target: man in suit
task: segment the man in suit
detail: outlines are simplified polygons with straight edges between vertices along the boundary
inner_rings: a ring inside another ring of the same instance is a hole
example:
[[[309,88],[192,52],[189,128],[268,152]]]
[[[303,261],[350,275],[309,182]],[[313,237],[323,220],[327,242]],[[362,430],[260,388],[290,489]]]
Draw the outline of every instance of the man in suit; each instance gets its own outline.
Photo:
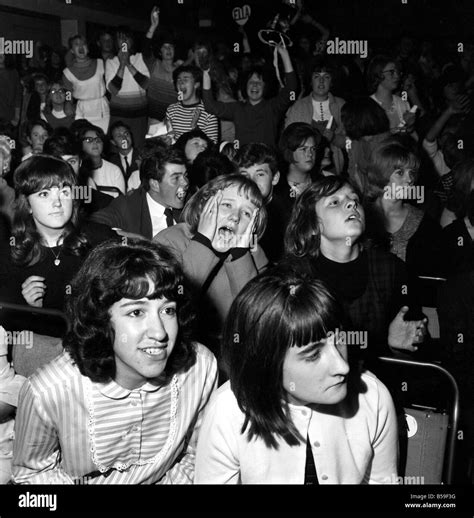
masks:
[[[109,130],[109,136],[116,148],[115,152],[110,154],[109,161],[118,166],[121,170],[127,183],[131,174],[135,171],[139,169],[138,152],[133,145],[133,135],[129,126],[121,121],[117,121],[112,124]]]
[[[116,198],[109,206],[92,215],[92,220],[110,226],[120,235],[127,237],[143,237],[150,239],[164,229],[176,223],[184,204],[189,185],[185,163],[185,157],[181,151],[174,149],[167,149],[143,160],[140,167],[141,186],[126,196]]]

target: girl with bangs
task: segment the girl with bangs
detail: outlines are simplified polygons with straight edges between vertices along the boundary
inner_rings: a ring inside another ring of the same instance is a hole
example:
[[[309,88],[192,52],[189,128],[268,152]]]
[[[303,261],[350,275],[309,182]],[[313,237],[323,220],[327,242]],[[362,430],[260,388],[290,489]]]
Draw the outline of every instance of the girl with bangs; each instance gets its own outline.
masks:
[[[368,343],[358,345],[366,359],[372,360],[379,355],[391,355],[393,350],[406,353],[416,351],[426,331],[425,327],[426,321],[420,311],[413,285],[409,280],[404,263],[398,258],[363,238],[365,227],[365,213],[358,190],[348,181],[336,176],[320,178],[304,191],[297,200],[285,236],[285,260],[294,268],[326,282],[344,306],[355,329],[367,333]]]
[[[0,252],[0,298],[6,302],[61,310],[70,280],[92,247],[104,240],[112,238],[117,239],[117,235],[103,225],[92,223],[82,223],[79,219],[79,197],[75,195],[76,177],[71,167],[65,161],[46,155],[37,155],[23,162],[16,170],[13,178],[16,197],[14,205],[14,213],[9,246],[2,246]],[[29,330],[52,336],[60,336],[60,330],[43,318],[28,320]],[[24,329],[25,322],[13,319],[8,326],[21,326],[13,329]]]
[[[368,166],[366,193],[368,201],[366,205],[367,225],[367,233],[373,240],[405,262],[408,272],[414,277],[422,275],[427,276],[439,276],[441,269],[439,262],[440,252],[441,226],[420,208],[425,200],[425,188],[421,185],[416,185],[420,161],[412,139],[396,136],[391,136],[382,141],[373,151]]]
[[[148,484],[155,483],[188,484],[193,481],[195,451],[203,413],[217,382],[216,360],[204,346],[192,341],[193,314],[181,267],[168,248],[142,240],[129,240],[127,244],[110,242],[99,245],[89,255],[73,280],[67,304],[68,330],[63,342],[65,351],[30,377],[23,387],[19,397],[13,458],[13,482],[19,484]]]
[[[185,274],[195,289],[203,317],[200,331],[205,339],[205,343],[216,352],[221,326],[235,297],[248,281],[256,275],[267,265],[268,261],[263,250],[256,244],[264,232],[266,221],[266,213],[261,193],[254,182],[237,173],[218,177],[207,183],[189,200],[184,209],[181,218],[183,222],[161,231],[153,240],[171,246],[177,253],[182,263]]]
[[[360,376],[349,358],[349,346],[338,337],[346,331],[344,313],[341,306],[322,282],[280,266],[251,280],[235,299],[225,324],[222,346],[230,380],[218,389],[206,413],[197,449],[195,483],[234,484],[340,484],[393,483],[397,476],[397,424],[394,406],[387,388],[373,375],[367,372]]]

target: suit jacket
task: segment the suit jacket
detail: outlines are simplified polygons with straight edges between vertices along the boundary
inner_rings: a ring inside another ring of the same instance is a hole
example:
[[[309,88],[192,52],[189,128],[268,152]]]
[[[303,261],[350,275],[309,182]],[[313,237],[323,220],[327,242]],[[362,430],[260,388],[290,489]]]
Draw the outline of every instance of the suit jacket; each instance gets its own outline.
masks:
[[[127,181],[131,173],[139,169],[137,161],[138,157],[138,151],[134,148],[132,153],[132,157],[129,170],[129,175],[123,166],[123,163],[118,153],[111,153],[109,157],[109,161],[119,167],[123,174],[126,181]]]
[[[90,220],[105,224],[113,228],[119,228],[125,231],[141,235],[148,239],[152,239],[152,225],[151,218],[146,197],[146,192],[144,188],[140,187],[126,196],[120,196],[114,199],[108,206],[92,215]]]

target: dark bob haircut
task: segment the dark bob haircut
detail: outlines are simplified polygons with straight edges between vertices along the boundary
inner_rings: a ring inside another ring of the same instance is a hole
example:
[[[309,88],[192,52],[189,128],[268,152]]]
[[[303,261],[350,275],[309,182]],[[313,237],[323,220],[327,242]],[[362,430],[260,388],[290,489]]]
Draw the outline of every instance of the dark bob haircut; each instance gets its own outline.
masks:
[[[234,161],[239,168],[247,168],[256,165],[268,164],[273,176],[278,172],[278,166],[277,157],[272,148],[263,143],[250,143],[241,147],[236,154],[234,158]]]
[[[347,135],[351,140],[358,140],[363,137],[377,135],[390,131],[390,123],[385,111],[379,104],[369,97],[352,100],[345,103],[341,110],[341,119]]]
[[[372,58],[369,64],[367,70],[367,86],[369,94],[373,94],[377,90],[378,86],[384,79],[383,70],[387,64],[391,63],[395,63],[395,59],[392,58],[386,55],[377,55]]]
[[[279,143],[279,148],[284,160],[288,165],[294,162],[293,154],[297,148],[301,146],[308,138],[313,137],[317,148],[320,144],[321,140],[321,135],[317,129],[313,128],[310,124],[300,122],[296,122],[287,126],[281,135]]]
[[[340,176],[329,176],[320,178],[314,182],[302,192],[296,201],[287,227],[284,240],[285,246],[285,254],[287,258],[317,258],[320,250],[321,234],[320,225],[316,211],[316,203],[320,200],[334,194],[340,189],[346,185],[352,188],[361,199],[361,195],[357,187],[348,180]]]
[[[178,339],[166,365],[165,374],[171,376],[178,372],[187,370],[195,361],[195,351],[190,334],[190,327],[194,314],[190,306],[190,296],[179,261],[167,247],[147,241],[129,239],[125,245],[110,241],[100,244],[89,255],[72,281],[72,288],[66,304],[66,310],[68,318],[68,330],[63,342],[65,347],[83,375],[89,377],[92,381],[104,383],[114,379],[116,372],[116,362],[113,348],[115,337],[109,311],[112,305],[123,298],[138,299],[145,297],[149,299],[162,298],[177,302],[179,329]],[[154,285],[154,292],[149,295],[150,285]]]
[[[290,416],[286,391],[283,386],[283,365],[289,347],[300,347],[326,339],[329,331],[345,327],[346,322],[343,309],[322,282],[302,274],[295,273],[285,266],[278,266],[252,279],[237,296],[232,305],[224,326],[222,345],[223,359],[229,371],[231,387],[240,408],[246,414],[241,433],[248,431],[248,439],[255,437],[262,438],[268,447],[276,449],[279,436],[292,446],[306,440],[298,432]]]

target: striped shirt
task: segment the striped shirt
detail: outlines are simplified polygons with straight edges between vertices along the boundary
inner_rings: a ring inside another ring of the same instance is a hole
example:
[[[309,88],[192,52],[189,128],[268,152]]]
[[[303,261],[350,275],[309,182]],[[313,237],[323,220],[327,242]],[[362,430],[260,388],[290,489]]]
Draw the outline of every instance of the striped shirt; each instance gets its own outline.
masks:
[[[135,390],[125,389],[113,381],[106,383],[97,383],[82,375],[66,351],[28,379],[21,391],[16,420],[12,478],[16,484],[129,484],[154,483],[191,484],[194,476],[195,451],[204,408],[217,385],[217,367],[215,358],[209,350],[200,344],[196,344],[196,363],[186,371],[176,374],[164,385],[146,384]]]
[[[217,144],[219,127],[218,120],[215,116],[205,111],[204,105],[201,100],[199,103],[191,105],[184,105],[180,102],[169,105],[166,111],[166,117],[171,123],[175,138],[178,139],[181,135],[198,127],[215,143]]]

